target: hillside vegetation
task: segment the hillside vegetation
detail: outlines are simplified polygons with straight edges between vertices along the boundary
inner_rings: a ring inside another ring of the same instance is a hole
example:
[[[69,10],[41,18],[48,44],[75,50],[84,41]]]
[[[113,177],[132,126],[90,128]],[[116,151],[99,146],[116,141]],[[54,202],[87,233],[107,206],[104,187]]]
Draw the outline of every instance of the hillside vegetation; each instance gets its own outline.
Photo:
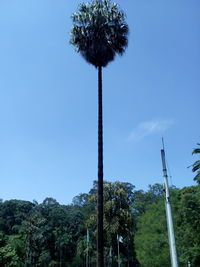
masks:
[[[94,182],[93,188],[88,192],[74,197],[72,205],[60,205],[54,198],[46,198],[40,205],[35,201],[12,200],[0,202],[0,266],[45,266],[60,266],[79,267],[86,265],[86,256],[88,250],[89,266],[96,266],[96,211],[97,183]],[[117,235],[119,239],[119,245],[121,266],[164,267],[170,267],[170,261],[164,201],[163,186],[159,184],[150,186],[147,192],[136,190],[132,184],[117,181],[113,183],[104,181],[104,219],[105,253],[105,266],[117,266],[118,254],[118,248]],[[179,189],[171,187],[171,198],[180,266],[187,266],[189,260],[194,267],[200,266],[200,185]]]

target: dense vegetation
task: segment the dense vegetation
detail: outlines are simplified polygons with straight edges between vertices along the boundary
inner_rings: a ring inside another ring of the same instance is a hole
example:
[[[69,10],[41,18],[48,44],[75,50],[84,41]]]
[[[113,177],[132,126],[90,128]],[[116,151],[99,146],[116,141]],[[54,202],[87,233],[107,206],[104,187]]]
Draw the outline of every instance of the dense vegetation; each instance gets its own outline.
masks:
[[[41,203],[18,200],[1,201],[0,206],[0,266],[77,266],[85,266],[86,261],[87,247],[89,252],[89,266],[96,266],[96,210],[97,184],[95,181],[93,187],[88,194],[81,194],[74,197],[72,205],[60,205],[54,198],[47,198]],[[147,192],[140,190],[136,190],[132,184],[119,182],[104,182],[104,207],[105,213],[104,220],[105,242],[105,256],[106,266],[117,266],[117,252],[118,248],[117,235],[120,236],[120,254],[121,266],[131,266],[166,267],[170,266],[170,262],[163,191],[162,185],[157,184],[150,186]],[[180,266],[186,266],[189,260],[192,266],[200,266],[200,185],[179,189],[172,187],[171,189],[173,212],[175,224],[176,236]],[[89,233],[87,237],[87,228]]]

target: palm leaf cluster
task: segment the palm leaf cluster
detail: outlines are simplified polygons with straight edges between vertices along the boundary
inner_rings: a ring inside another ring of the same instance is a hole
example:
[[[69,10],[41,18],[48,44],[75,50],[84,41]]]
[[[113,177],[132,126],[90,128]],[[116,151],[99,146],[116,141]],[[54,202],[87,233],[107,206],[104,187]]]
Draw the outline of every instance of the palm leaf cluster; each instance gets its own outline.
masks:
[[[194,178],[195,182],[196,180],[200,185],[200,160],[197,160],[192,166],[192,170],[193,172],[197,172],[196,176]],[[200,148],[197,148],[193,150],[192,154],[199,154],[200,156]],[[198,145],[200,146],[199,142]]]
[[[92,64],[96,67],[105,67],[110,61],[114,60],[115,55],[118,54],[122,55],[123,54],[128,43],[127,37],[128,31],[128,26],[125,22],[125,15],[123,11],[119,10],[119,6],[115,3],[113,3],[109,0],[100,1],[94,0],[90,3],[82,3],[79,7],[78,11],[72,15],[73,25],[71,33],[71,38],[70,43],[73,44],[86,60],[88,62]]]

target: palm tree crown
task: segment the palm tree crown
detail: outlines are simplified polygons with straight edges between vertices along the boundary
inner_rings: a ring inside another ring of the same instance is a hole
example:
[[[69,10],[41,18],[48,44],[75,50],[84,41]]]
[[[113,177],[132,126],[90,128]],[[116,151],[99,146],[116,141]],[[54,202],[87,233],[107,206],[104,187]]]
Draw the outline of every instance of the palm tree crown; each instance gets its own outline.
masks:
[[[121,11],[116,3],[111,3],[111,0],[98,1],[100,0],[94,0],[90,3],[82,3],[79,7],[79,11],[72,15],[73,25],[71,33],[71,44],[75,45],[77,49],[87,61],[92,64],[96,67],[105,67],[110,61],[114,60],[116,54],[123,54],[128,43],[127,34],[128,36],[128,26],[125,22],[125,14]]]

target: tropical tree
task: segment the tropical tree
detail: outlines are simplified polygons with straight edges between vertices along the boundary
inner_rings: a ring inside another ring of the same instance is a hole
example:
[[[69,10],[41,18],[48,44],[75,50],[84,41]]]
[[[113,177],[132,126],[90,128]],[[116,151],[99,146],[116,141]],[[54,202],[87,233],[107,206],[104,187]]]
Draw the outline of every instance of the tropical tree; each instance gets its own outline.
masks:
[[[161,200],[156,203],[149,205],[144,213],[140,217],[138,221],[138,226],[137,224],[138,229],[136,233],[135,238],[136,251],[138,259],[142,267],[159,267],[161,266],[166,267],[170,266],[170,259],[168,242],[167,237],[167,227],[165,213],[164,201]]]
[[[192,170],[193,172],[197,172],[196,176],[194,178],[195,182],[196,180],[199,185],[200,183],[200,160],[197,160],[192,166]],[[196,154],[200,155],[200,148],[197,148],[193,150],[192,154]],[[200,143],[196,144],[200,146]]]
[[[73,25],[71,33],[71,42],[81,54],[87,62],[95,66],[98,70],[98,199],[97,203],[98,223],[97,221],[98,229],[97,245],[98,263],[98,267],[103,266],[103,192],[103,114],[102,91],[102,67],[106,67],[110,61],[114,60],[116,54],[123,54],[128,43],[127,35],[128,33],[128,27],[125,21],[125,16],[116,3],[113,3],[109,0],[99,1],[101,0],[94,0],[90,3],[84,3],[79,6],[79,10],[72,15]]]
[[[189,261],[192,266],[200,266],[200,208],[200,186],[193,186],[185,187],[178,192],[178,196],[177,225],[177,241],[180,262],[180,266],[186,266]]]
[[[137,262],[136,258],[134,245],[135,223],[135,217],[132,211],[132,206],[134,199],[134,187],[132,184],[118,181],[113,183],[104,180],[104,255],[105,253],[104,262],[105,266],[110,266],[110,260],[114,264],[113,266],[117,265],[118,257],[118,244],[119,244],[120,248],[120,257],[122,266],[137,266]],[[86,207],[86,215],[85,226],[89,231],[91,249],[90,250],[90,259],[92,259],[91,263],[95,264],[97,262],[94,259],[95,255],[92,251],[96,251],[96,248],[94,240],[97,235],[97,226],[96,228],[97,215],[94,208],[92,209],[90,208],[90,212],[88,214],[88,207],[90,207],[96,202],[98,190],[97,189],[98,185],[96,181],[94,181],[93,187],[90,191],[86,199],[88,203],[85,203],[84,210]],[[84,245],[79,244],[82,252],[84,249]],[[80,201],[80,205],[82,205],[82,201]],[[118,238],[119,237],[120,242],[118,243]],[[80,242],[83,242],[82,237]],[[86,228],[85,231],[86,234]]]

